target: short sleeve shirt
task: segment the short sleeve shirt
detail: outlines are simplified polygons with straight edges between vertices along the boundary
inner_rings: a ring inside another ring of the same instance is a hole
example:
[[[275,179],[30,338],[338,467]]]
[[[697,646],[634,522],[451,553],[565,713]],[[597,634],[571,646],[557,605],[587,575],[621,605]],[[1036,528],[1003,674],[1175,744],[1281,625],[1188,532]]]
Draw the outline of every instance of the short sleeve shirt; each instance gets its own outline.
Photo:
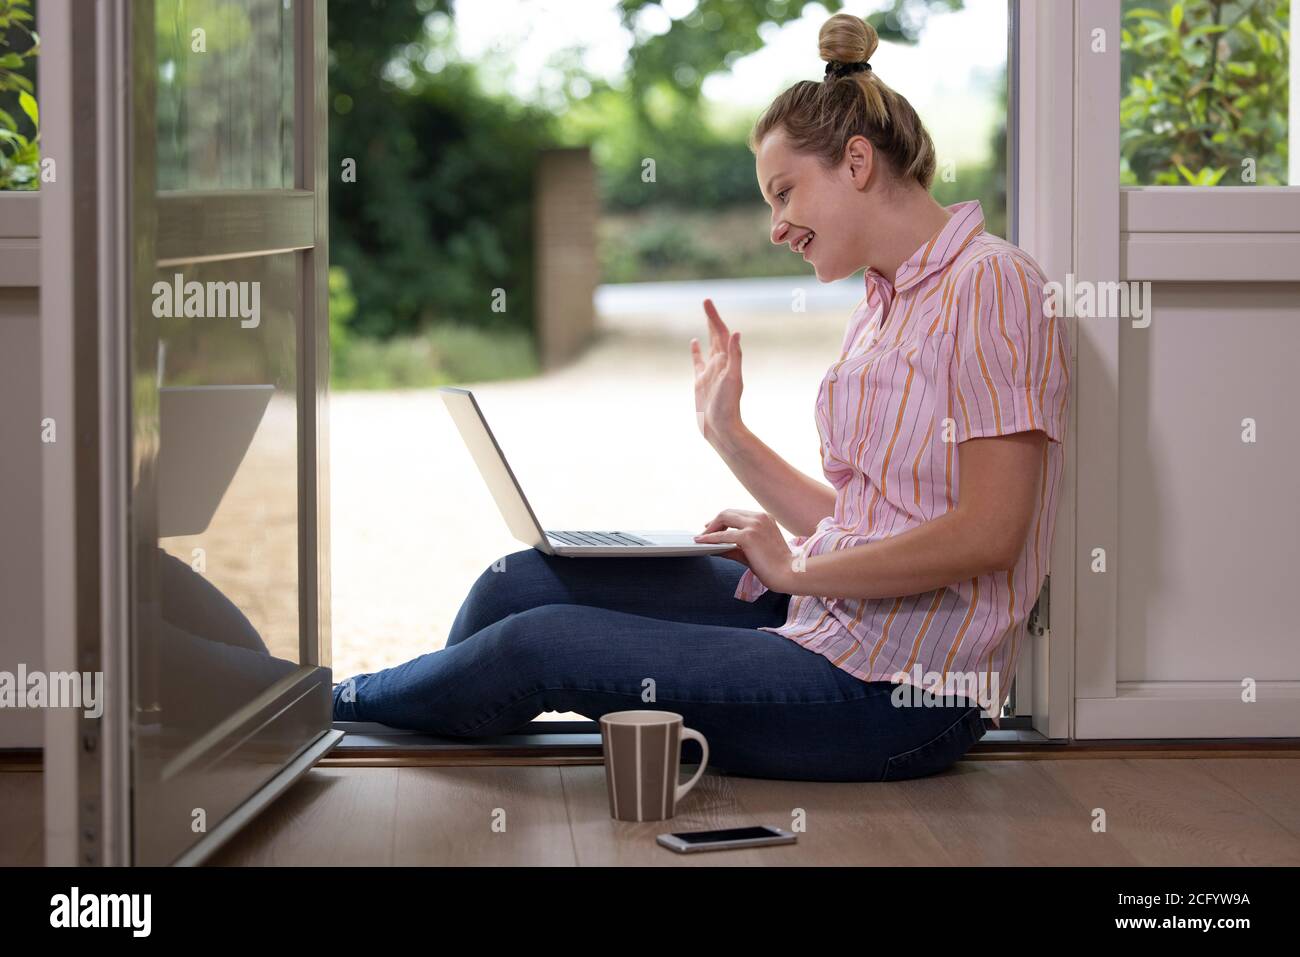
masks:
[[[995,723],[1014,676],[1029,616],[1045,578],[1063,469],[1063,439],[1067,421],[1072,346],[1064,320],[1044,308],[1045,275],[1021,249],[986,232],[980,203],[973,201],[946,207],[952,215],[944,227],[900,266],[892,282],[870,267],[865,274],[866,295],[848,323],[839,358],[822,379],[814,408],[824,475],[837,492],[833,514],[822,519],[811,535],[795,537],[788,544],[808,557],[896,535],[945,514],[957,505],[960,476],[957,446],[968,439],[1041,429],[1047,436],[1029,536],[1013,569],[973,577],[922,594],[869,599],[793,595],[785,624],[762,629],[795,641],[865,681],[903,681],[939,692],[963,694],[989,710]],[[734,594],[751,602],[768,589],[747,569]]]

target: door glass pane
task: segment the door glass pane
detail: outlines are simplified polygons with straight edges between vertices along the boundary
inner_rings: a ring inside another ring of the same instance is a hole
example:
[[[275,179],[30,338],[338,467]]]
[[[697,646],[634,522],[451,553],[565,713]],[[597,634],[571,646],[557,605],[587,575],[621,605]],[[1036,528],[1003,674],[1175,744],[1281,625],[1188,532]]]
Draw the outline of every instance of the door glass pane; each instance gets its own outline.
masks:
[[[1296,47],[1290,32],[1290,0],[1123,0],[1121,75],[1121,185],[1288,185],[1296,182],[1297,123],[1291,93],[1291,55]]]
[[[194,190],[293,187],[293,83],[294,58],[292,9],[288,0],[155,0],[157,57],[157,173],[159,190]]]
[[[150,305],[158,322],[158,549],[156,553],[160,624],[156,644],[162,676],[154,703],[167,727],[196,735],[210,729],[295,669],[299,662],[297,443],[295,302],[300,279],[297,253],[160,268]]]
[[[322,54],[324,35],[294,35],[310,21],[287,0],[143,0],[133,8],[133,55],[156,82],[156,102],[133,112],[133,154],[142,158],[139,179],[157,179],[132,198],[137,255],[133,286],[133,485],[131,493],[134,699],[132,785],[134,861],[146,864],[171,863],[284,768],[286,762],[328,728],[329,672],[316,664],[315,630],[302,614],[304,594],[316,575],[315,556],[301,552],[315,514],[301,499],[315,483],[315,468],[302,469],[304,416],[299,395],[314,403],[317,383],[299,377],[307,252],[281,252],[266,228],[241,220],[238,234],[217,235],[232,215],[232,190],[265,190],[266,224],[289,199],[274,192],[294,187],[298,142],[324,150],[324,129],[316,130],[312,112],[295,117],[295,52],[302,43]],[[186,198],[187,220],[161,214],[179,191],[203,194]]]

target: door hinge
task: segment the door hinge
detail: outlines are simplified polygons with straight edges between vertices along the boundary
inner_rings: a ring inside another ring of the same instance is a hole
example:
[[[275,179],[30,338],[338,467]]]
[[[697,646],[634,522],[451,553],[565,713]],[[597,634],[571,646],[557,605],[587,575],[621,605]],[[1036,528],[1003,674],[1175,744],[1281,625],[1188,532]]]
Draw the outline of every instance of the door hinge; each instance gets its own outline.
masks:
[[[1050,576],[1045,576],[1044,583],[1037,600],[1030,612],[1028,622],[1028,631],[1032,636],[1040,637],[1047,633],[1050,627]]]

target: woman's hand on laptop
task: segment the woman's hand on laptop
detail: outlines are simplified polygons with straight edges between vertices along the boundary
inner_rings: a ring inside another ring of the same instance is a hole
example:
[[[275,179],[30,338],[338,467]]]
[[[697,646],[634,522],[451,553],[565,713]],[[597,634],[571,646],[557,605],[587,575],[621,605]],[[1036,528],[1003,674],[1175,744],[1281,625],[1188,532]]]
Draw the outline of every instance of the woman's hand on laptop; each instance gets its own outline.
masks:
[[[711,299],[704,299],[704,308],[708,321],[710,348],[707,359],[702,357],[699,339],[691,339],[691,351],[695,375],[695,394],[698,426],[703,436],[712,444],[738,431],[741,425],[740,398],[743,387],[741,372],[740,334],[729,330],[718,313]]]
[[[793,553],[776,521],[765,512],[737,509],[725,509],[705,526],[704,532],[695,535],[695,541],[702,543],[735,543],[738,549],[720,555],[746,564],[769,590],[793,594],[794,585]]]

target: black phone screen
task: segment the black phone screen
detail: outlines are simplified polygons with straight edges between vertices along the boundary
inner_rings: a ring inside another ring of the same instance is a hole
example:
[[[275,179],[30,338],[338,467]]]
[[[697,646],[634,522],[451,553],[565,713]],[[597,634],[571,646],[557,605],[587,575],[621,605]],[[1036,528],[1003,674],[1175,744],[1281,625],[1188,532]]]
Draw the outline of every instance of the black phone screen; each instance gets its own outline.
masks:
[[[754,839],[778,836],[776,831],[769,827],[756,826],[750,827],[690,832],[674,832],[673,836],[689,844],[711,843],[715,842]]]

